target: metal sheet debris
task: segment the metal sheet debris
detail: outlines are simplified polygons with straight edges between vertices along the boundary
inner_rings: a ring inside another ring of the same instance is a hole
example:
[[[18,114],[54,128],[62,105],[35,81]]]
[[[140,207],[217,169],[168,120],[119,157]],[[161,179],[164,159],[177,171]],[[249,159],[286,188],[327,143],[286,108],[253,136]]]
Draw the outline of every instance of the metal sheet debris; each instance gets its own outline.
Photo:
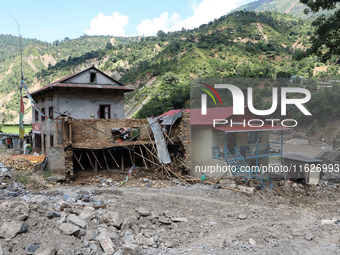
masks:
[[[164,137],[163,132],[157,120],[157,118],[153,119],[154,118],[147,118],[148,121],[150,125],[150,127],[152,131],[153,132],[157,150],[158,157],[161,163],[167,164],[171,163],[171,159],[169,154],[166,141]]]

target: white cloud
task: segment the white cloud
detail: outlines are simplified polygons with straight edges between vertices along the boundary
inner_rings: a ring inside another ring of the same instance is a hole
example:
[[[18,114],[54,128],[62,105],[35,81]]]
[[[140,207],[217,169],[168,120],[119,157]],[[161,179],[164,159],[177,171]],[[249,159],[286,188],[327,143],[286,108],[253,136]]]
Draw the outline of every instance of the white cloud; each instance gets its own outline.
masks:
[[[159,18],[154,18],[153,20],[149,19],[146,19],[141,22],[137,27],[137,31],[139,35],[146,35],[144,36],[154,35],[160,30],[162,30],[166,32],[169,31],[171,26],[179,22],[180,22],[180,16],[176,13],[174,13],[170,18],[168,12],[163,12],[160,16]]]
[[[192,29],[198,27],[202,24],[205,24],[209,22],[226,14],[233,9],[237,8],[238,4],[241,0],[203,0],[198,4],[195,2],[190,6],[194,12],[192,16],[186,18],[182,21],[172,27],[172,30],[179,30],[183,27],[187,29]]]
[[[139,35],[155,35],[159,30],[163,30],[164,32],[180,30],[184,27],[184,28],[188,29],[192,29],[201,25],[209,22],[226,14],[233,9],[237,8],[241,0],[203,0],[198,4],[196,0],[188,4],[193,11],[193,15],[184,19],[181,19],[179,14],[175,13],[169,18],[168,12],[163,12],[159,18],[149,19],[144,20],[137,26],[137,30]]]
[[[125,34],[125,28],[128,24],[129,17],[125,15],[122,15],[117,12],[114,12],[112,16],[106,16],[102,13],[99,13],[97,17],[93,18],[90,23],[90,29],[85,29],[85,33],[88,35],[103,35],[124,36]]]

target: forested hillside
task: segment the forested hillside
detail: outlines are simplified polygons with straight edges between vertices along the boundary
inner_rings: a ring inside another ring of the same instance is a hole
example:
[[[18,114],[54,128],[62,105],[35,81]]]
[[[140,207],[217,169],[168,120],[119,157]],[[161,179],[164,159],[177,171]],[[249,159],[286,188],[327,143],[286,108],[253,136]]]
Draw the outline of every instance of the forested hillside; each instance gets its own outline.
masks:
[[[239,11],[237,10],[258,11],[256,12],[263,11],[277,11],[275,12],[290,14],[296,17],[305,19],[308,18],[313,18],[318,15],[326,14],[327,15],[330,11],[323,10],[316,14],[310,13],[308,15],[304,14],[304,9],[306,9],[306,5],[302,4],[299,0],[256,0],[258,1],[251,2],[240,7],[235,10]]]
[[[316,58],[312,57],[300,59],[299,54],[309,46],[309,40],[312,30],[309,22],[287,15],[274,12],[257,12],[239,11],[220,18],[193,30],[186,30],[166,33],[159,31],[156,36],[123,38],[111,37],[90,37],[86,36],[73,40],[68,39],[50,44],[34,40],[23,39],[24,52],[24,74],[28,85],[32,91],[57,79],[89,66],[93,64],[124,84],[136,86],[136,90],[126,96],[126,117],[138,117],[155,116],[170,109],[188,107],[189,91],[189,82],[191,78],[210,77],[255,77],[264,78],[300,76],[304,77],[323,76],[325,72],[316,72],[319,66],[324,66],[319,70],[327,70],[328,75],[338,75],[339,66],[335,63],[338,59],[332,58],[328,67],[318,62]],[[1,103],[0,107],[2,121],[6,122],[14,118],[18,107],[18,93],[20,69],[20,58],[18,50],[18,44],[13,36],[0,36],[0,44],[4,46],[0,55],[0,85]],[[25,111],[29,111],[28,103]]]

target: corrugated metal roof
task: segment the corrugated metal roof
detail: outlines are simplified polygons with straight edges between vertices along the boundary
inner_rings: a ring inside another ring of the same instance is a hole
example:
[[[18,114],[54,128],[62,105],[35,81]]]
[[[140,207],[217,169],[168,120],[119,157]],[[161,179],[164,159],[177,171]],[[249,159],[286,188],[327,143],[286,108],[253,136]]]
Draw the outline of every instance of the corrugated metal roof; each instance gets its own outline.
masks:
[[[191,124],[192,125],[201,125],[210,126],[213,124],[213,120],[216,119],[225,119],[231,117],[233,114],[233,107],[217,107],[213,108],[207,108],[207,115],[201,115],[201,109],[185,109],[182,111],[186,112],[190,112]],[[177,113],[182,110],[180,110],[171,110],[159,116],[160,117],[165,116],[169,116],[173,115]]]

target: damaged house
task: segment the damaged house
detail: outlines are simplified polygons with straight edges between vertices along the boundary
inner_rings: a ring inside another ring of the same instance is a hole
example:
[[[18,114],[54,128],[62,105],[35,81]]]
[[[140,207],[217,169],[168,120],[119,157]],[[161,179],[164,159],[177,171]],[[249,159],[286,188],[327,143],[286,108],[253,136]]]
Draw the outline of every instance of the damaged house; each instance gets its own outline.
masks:
[[[37,152],[47,154],[48,166],[52,174],[62,176],[69,180],[77,176],[77,171],[88,171],[94,174],[102,170],[119,169],[123,171],[127,168],[142,166],[147,169],[160,169],[163,163],[170,164],[171,160],[165,160],[169,153],[178,153],[180,147],[184,150],[190,150],[190,124],[186,129],[185,122],[190,123],[190,116],[183,114],[183,118],[189,121],[171,121],[167,124],[160,126],[158,119],[124,119],[124,93],[134,90],[125,86],[94,67],[90,67],[84,70],[54,82],[30,94],[40,111],[33,109],[33,150]],[[183,143],[183,138],[189,142]],[[179,134],[174,137],[170,134]]]
[[[219,177],[227,173],[224,171],[219,171],[217,168],[222,169],[226,166],[233,170],[233,175],[244,175],[248,178],[256,178],[261,180],[266,186],[271,186],[271,180],[263,175],[262,168],[268,166],[269,162],[269,157],[276,156],[282,157],[283,153],[283,131],[288,128],[276,125],[264,125],[260,127],[252,127],[240,125],[243,122],[247,123],[251,119],[258,118],[258,116],[253,115],[246,106],[244,116],[234,115],[232,107],[207,108],[207,115],[201,115],[201,109],[190,109],[186,110],[191,116],[191,125],[192,135],[191,139],[192,147],[192,162],[191,175],[195,177],[200,177],[202,173],[212,177]],[[269,140],[269,134],[274,131],[279,131],[281,134],[281,141],[277,142],[273,142]],[[213,125],[214,119],[227,120],[229,124],[231,119],[237,124],[232,126],[228,125]],[[181,110],[172,110],[160,116],[173,116]],[[216,168],[214,171],[205,171],[209,168]],[[252,171],[247,171],[252,168]]]

